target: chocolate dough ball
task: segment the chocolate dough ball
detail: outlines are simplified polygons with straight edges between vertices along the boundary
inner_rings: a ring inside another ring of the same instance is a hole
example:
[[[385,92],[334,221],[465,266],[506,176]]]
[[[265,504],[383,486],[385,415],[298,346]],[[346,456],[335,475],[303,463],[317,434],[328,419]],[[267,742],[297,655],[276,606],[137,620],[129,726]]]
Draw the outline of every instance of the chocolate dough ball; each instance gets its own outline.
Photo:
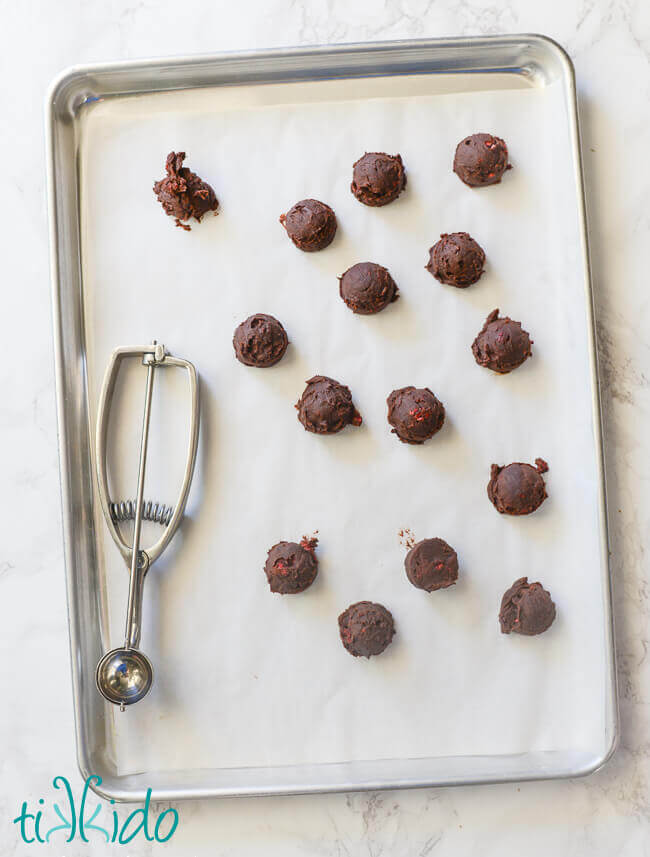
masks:
[[[550,594],[539,582],[529,583],[526,576],[516,581],[503,595],[499,616],[501,632],[505,634],[514,633],[531,636],[541,634],[549,628],[555,619],[556,613],[555,606]]]
[[[354,406],[349,388],[328,377],[317,375],[307,381],[305,390],[296,405],[299,420],[307,431],[322,434],[334,434],[350,424],[357,426],[361,425],[363,419]]]
[[[472,351],[477,363],[494,371],[501,374],[506,374],[521,365],[532,353],[531,346],[533,342],[527,332],[522,328],[521,323],[508,317],[500,318],[498,307],[489,314],[481,330],[472,344]]]
[[[382,266],[371,262],[356,263],[339,278],[340,286],[340,295],[349,308],[355,313],[367,315],[379,312],[398,298],[398,289],[388,270]]]
[[[405,562],[406,573],[409,580],[414,586],[429,592],[448,587],[456,583],[458,576],[458,558],[455,550],[441,538],[429,538],[418,542],[411,548],[406,557]]]
[[[305,199],[296,203],[286,214],[282,214],[279,219],[295,246],[306,252],[312,252],[324,249],[333,241],[337,228],[336,216],[332,208],[324,203],[314,199]]]
[[[344,647],[355,657],[361,656],[368,658],[384,651],[391,642],[395,632],[394,623],[392,615],[383,605],[367,601],[363,601],[350,605],[338,618],[340,636]]]
[[[503,467],[493,464],[491,468],[491,475],[487,488],[488,497],[498,511],[503,514],[518,516],[533,513],[547,497],[544,480],[542,474],[548,471],[548,464],[542,459],[538,457],[535,461],[535,467],[526,463],[515,462]]]
[[[373,153],[364,154],[353,166],[353,180],[351,184],[351,191],[358,200],[366,205],[375,207],[384,206],[397,198],[406,185],[406,174],[400,154],[392,156],[385,153]]]
[[[166,214],[175,218],[176,225],[181,227],[187,231],[191,231],[191,227],[181,222],[188,220],[192,217],[199,222],[208,211],[217,211],[219,204],[217,198],[211,186],[205,182],[197,175],[187,168],[182,166],[186,156],[186,152],[170,152],[166,159],[166,177],[155,183],[153,189]]]
[[[295,594],[306,590],[314,581],[318,572],[318,561],[314,552],[317,545],[317,539],[304,539],[299,543],[282,541],[273,546],[268,552],[264,570],[272,593]]]
[[[445,420],[445,410],[443,405],[428,388],[420,389],[411,386],[395,390],[387,397],[388,413],[387,419],[393,431],[402,442],[413,444],[422,444],[440,430]]]
[[[504,172],[512,167],[508,164],[508,152],[506,144],[502,139],[490,134],[477,133],[463,139],[457,146],[454,159],[453,170],[465,184],[471,187],[479,187],[499,183]]]
[[[282,358],[286,351],[288,344],[287,334],[282,324],[273,316],[261,313],[257,313],[249,317],[236,328],[233,339],[233,345],[237,359],[243,364],[260,368],[273,366]]]
[[[463,288],[476,283],[483,273],[485,261],[485,253],[478,243],[466,232],[458,232],[449,234],[442,234],[439,241],[429,249],[430,258],[426,268],[434,277],[442,283]]]

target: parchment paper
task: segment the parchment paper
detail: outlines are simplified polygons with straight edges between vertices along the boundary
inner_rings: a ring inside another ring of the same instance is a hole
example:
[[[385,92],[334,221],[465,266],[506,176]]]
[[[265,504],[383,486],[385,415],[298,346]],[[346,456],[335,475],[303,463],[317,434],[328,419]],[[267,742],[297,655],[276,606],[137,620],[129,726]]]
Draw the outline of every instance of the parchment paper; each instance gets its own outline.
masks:
[[[592,431],[584,289],[570,145],[561,86],[485,91],[496,80],[473,78],[477,91],[445,93],[440,79],[403,79],[248,87],[123,99],[96,105],[87,114],[81,163],[85,305],[91,401],[96,405],[101,379],[112,348],[158,338],[174,353],[194,361],[201,376],[202,414],[200,454],[186,522],[166,555],[148,574],[142,647],[156,666],[156,684],[147,699],[124,714],[112,709],[115,762],[119,772],[598,748],[604,734],[604,620],[599,558],[596,456]],[[174,503],[184,457],[188,412],[183,376],[165,372],[157,378],[146,496]],[[187,165],[214,185],[221,212],[184,233],[165,215],[151,192],[170,149],[188,151]],[[538,455],[549,461],[548,499],[536,514],[515,520],[497,514],[485,495],[491,462],[533,461]],[[348,384],[365,423],[330,438],[305,433],[293,407],[308,377],[324,373]],[[522,322],[534,339],[534,357],[510,376],[500,377],[475,365],[469,346],[488,313],[496,307]],[[410,384],[431,387],[448,409],[444,430],[421,448],[402,444],[388,430],[385,399],[392,389]],[[115,496],[134,495],[145,370],[135,366],[125,377],[116,402],[111,470]],[[417,539],[440,535],[459,551],[460,582],[448,590],[428,595],[407,583],[398,531],[408,526]],[[558,607],[556,624],[539,639],[500,635],[497,618],[502,592],[525,574],[548,587]],[[347,655],[338,638],[337,615],[360,598],[380,601],[394,613],[398,635],[384,655],[367,661]],[[450,171],[455,144],[474,130],[497,133],[508,141],[513,167],[501,185],[472,192]],[[440,285],[424,268],[430,247],[444,231],[468,230],[487,251],[487,270],[478,284],[464,291]],[[270,545],[318,531],[320,576],[304,595],[271,595],[262,568]],[[349,192],[352,163],[365,151],[401,152],[408,174],[408,187],[396,203],[377,210],[360,205]],[[376,317],[354,316],[339,298],[337,274],[365,259],[387,265],[400,288],[400,299]],[[231,342],[235,325],[257,310],[280,318],[292,342],[285,358],[272,370],[247,369],[235,360]],[[277,217],[303,197],[317,197],[335,208],[340,228],[330,249],[304,255],[290,243]],[[97,527],[106,582],[106,647],[121,643],[128,576],[98,512]]]

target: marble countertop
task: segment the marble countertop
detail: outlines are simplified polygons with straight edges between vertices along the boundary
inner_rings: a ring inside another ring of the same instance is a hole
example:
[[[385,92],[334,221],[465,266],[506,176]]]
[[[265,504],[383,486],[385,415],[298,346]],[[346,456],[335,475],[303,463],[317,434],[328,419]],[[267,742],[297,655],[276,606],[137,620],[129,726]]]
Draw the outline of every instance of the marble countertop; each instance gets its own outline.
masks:
[[[0,539],[0,674],[7,692],[0,713],[3,752],[0,767],[0,843],[3,855],[42,853],[62,855],[213,855],[423,855],[496,855],[521,852],[536,855],[641,857],[650,854],[650,731],[649,586],[645,551],[650,527],[650,333],[650,291],[646,282],[645,241],[649,239],[650,129],[650,5],[643,0],[549,0],[542,4],[518,0],[248,0],[238,4],[190,0],[180,6],[159,0],[68,0],[67,4],[3,3],[2,93],[3,131],[0,140],[6,198],[1,216],[4,269],[0,378],[6,401],[0,419],[0,457],[5,490]],[[89,843],[23,845],[12,822],[25,799],[36,804],[58,773],[78,784],[74,753],[54,400],[42,109],[46,86],[61,69],[72,64],[136,57],[298,44],[509,32],[541,32],[565,45],[577,68],[603,392],[622,732],[618,753],[604,769],[583,780],[457,789],[190,803],[180,806],[180,827],[166,846],[142,842],[118,849],[95,838]]]

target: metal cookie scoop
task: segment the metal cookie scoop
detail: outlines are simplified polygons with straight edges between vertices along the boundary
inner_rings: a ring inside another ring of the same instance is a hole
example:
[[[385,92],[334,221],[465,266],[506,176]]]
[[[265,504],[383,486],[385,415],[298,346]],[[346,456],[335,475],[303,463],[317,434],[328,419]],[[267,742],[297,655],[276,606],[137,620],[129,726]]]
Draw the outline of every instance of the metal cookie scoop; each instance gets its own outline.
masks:
[[[124,646],[107,652],[98,663],[95,677],[98,690],[110,702],[122,709],[141,700],[148,693],[153,681],[153,668],[147,657],[138,649],[141,635],[142,603],[145,574],[167,547],[181,522],[188,496],[196,460],[199,426],[199,395],[196,370],[188,361],[166,354],[164,346],[155,342],[151,346],[118,348],[113,353],[104,378],[99,404],[96,438],[98,492],[109,532],[130,569],[130,578]],[[154,374],[156,369],[171,366],[186,369],[189,378],[191,407],[190,433],[185,472],[178,501],[174,508],[144,501],[144,486]],[[109,409],[121,360],[139,355],[147,369],[145,399],[136,497],[135,501],[110,502],[108,490],[106,443]],[[153,520],[166,526],[162,534],[154,545],[146,550],[140,548],[142,520]],[[119,522],[132,518],[134,522],[132,544],[125,543],[118,526]]]

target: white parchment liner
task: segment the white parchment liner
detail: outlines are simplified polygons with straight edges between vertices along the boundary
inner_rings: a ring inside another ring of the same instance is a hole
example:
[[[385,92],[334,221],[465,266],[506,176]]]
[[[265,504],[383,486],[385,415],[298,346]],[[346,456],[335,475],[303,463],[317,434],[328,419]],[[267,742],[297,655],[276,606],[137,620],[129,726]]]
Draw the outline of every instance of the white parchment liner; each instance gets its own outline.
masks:
[[[599,560],[596,456],[592,431],[584,288],[570,144],[560,83],[541,89],[480,90],[504,81],[473,78],[477,91],[445,93],[459,79],[401,78],[390,80],[248,87],[123,99],[94,106],[86,119],[81,162],[85,305],[90,390],[93,408],[111,348],[158,338],[174,353],[194,361],[202,378],[201,451],[184,529],[147,580],[142,648],[156,665],[156,684],[146,701],[113,719],[117,771],[218,767],[598,748],[604,731],[604,619]],[[173,503],[183,461],[187,413],[183,378],[164,375],[156,387],[147,496]],[[221,212],[184,233],[159,208],[151,189],[171,149],[188,151],[187,165],[215,186]],[[330,438],[305,433],[293,407],[308,377],[324,373],[349,385],[365,423]],[[498,515],[485,496],[490,464],[546,458],[549,499],[536,514],[518,520]],[[534,357],[510,376],[500,377],[474,364],[469,344],[495,306],[522,322],[534,340]],[[448,410],[444,430],[421,448],[401,444],[388,432],[385,399],[393,387],[430,386]],[[514,579],[525,574],[549,588],[559,611],[553,629],[540,638],[503,637],[496,622],[501,595]],[[430,596],[407,583],[397,531],[406,526],[418,537],[441,536],[458,550],[459,585]],[[270,594],[262,569],[268,548],[280,539],[295,540],[318,529],[320,576],[308,592],[291,598]],[[338,640],[337,616],[351,601],[378,600],[393,612],[398,630],[393,644],[382,656],[368,661],[349,657]],[[501,185],[472,192],[450,171],[455,143],[473,130],[497,133],[508,141],[513,167]],[[442,286],[425,271],[428,249],[443,231],[469,230],[487,253],[487,272],[468,291]],[[350,194],[351,163],[366,150],[401,152],[408,174],[407,192],[387,208],[367,209]],[[115,494],[133,495],[145,371],[129,371],[115,406],[120,439],[111,449]],[[235,361],[231,341],[235,324],[257,310],[280,318],[292,342],[283,362],[269,370],[248,369]],[[339,299],[337,276],[355,262],[370,260],[387,266],[400,287],[400,299],[376,317],[355,316]],[[277,220],[295,201],[311,195],[335,208],[340,231],[328,250],[307,255],[294,248]],[[122,635],[128,574],[98,517],[106,586],[106,646],[117,645]]]

